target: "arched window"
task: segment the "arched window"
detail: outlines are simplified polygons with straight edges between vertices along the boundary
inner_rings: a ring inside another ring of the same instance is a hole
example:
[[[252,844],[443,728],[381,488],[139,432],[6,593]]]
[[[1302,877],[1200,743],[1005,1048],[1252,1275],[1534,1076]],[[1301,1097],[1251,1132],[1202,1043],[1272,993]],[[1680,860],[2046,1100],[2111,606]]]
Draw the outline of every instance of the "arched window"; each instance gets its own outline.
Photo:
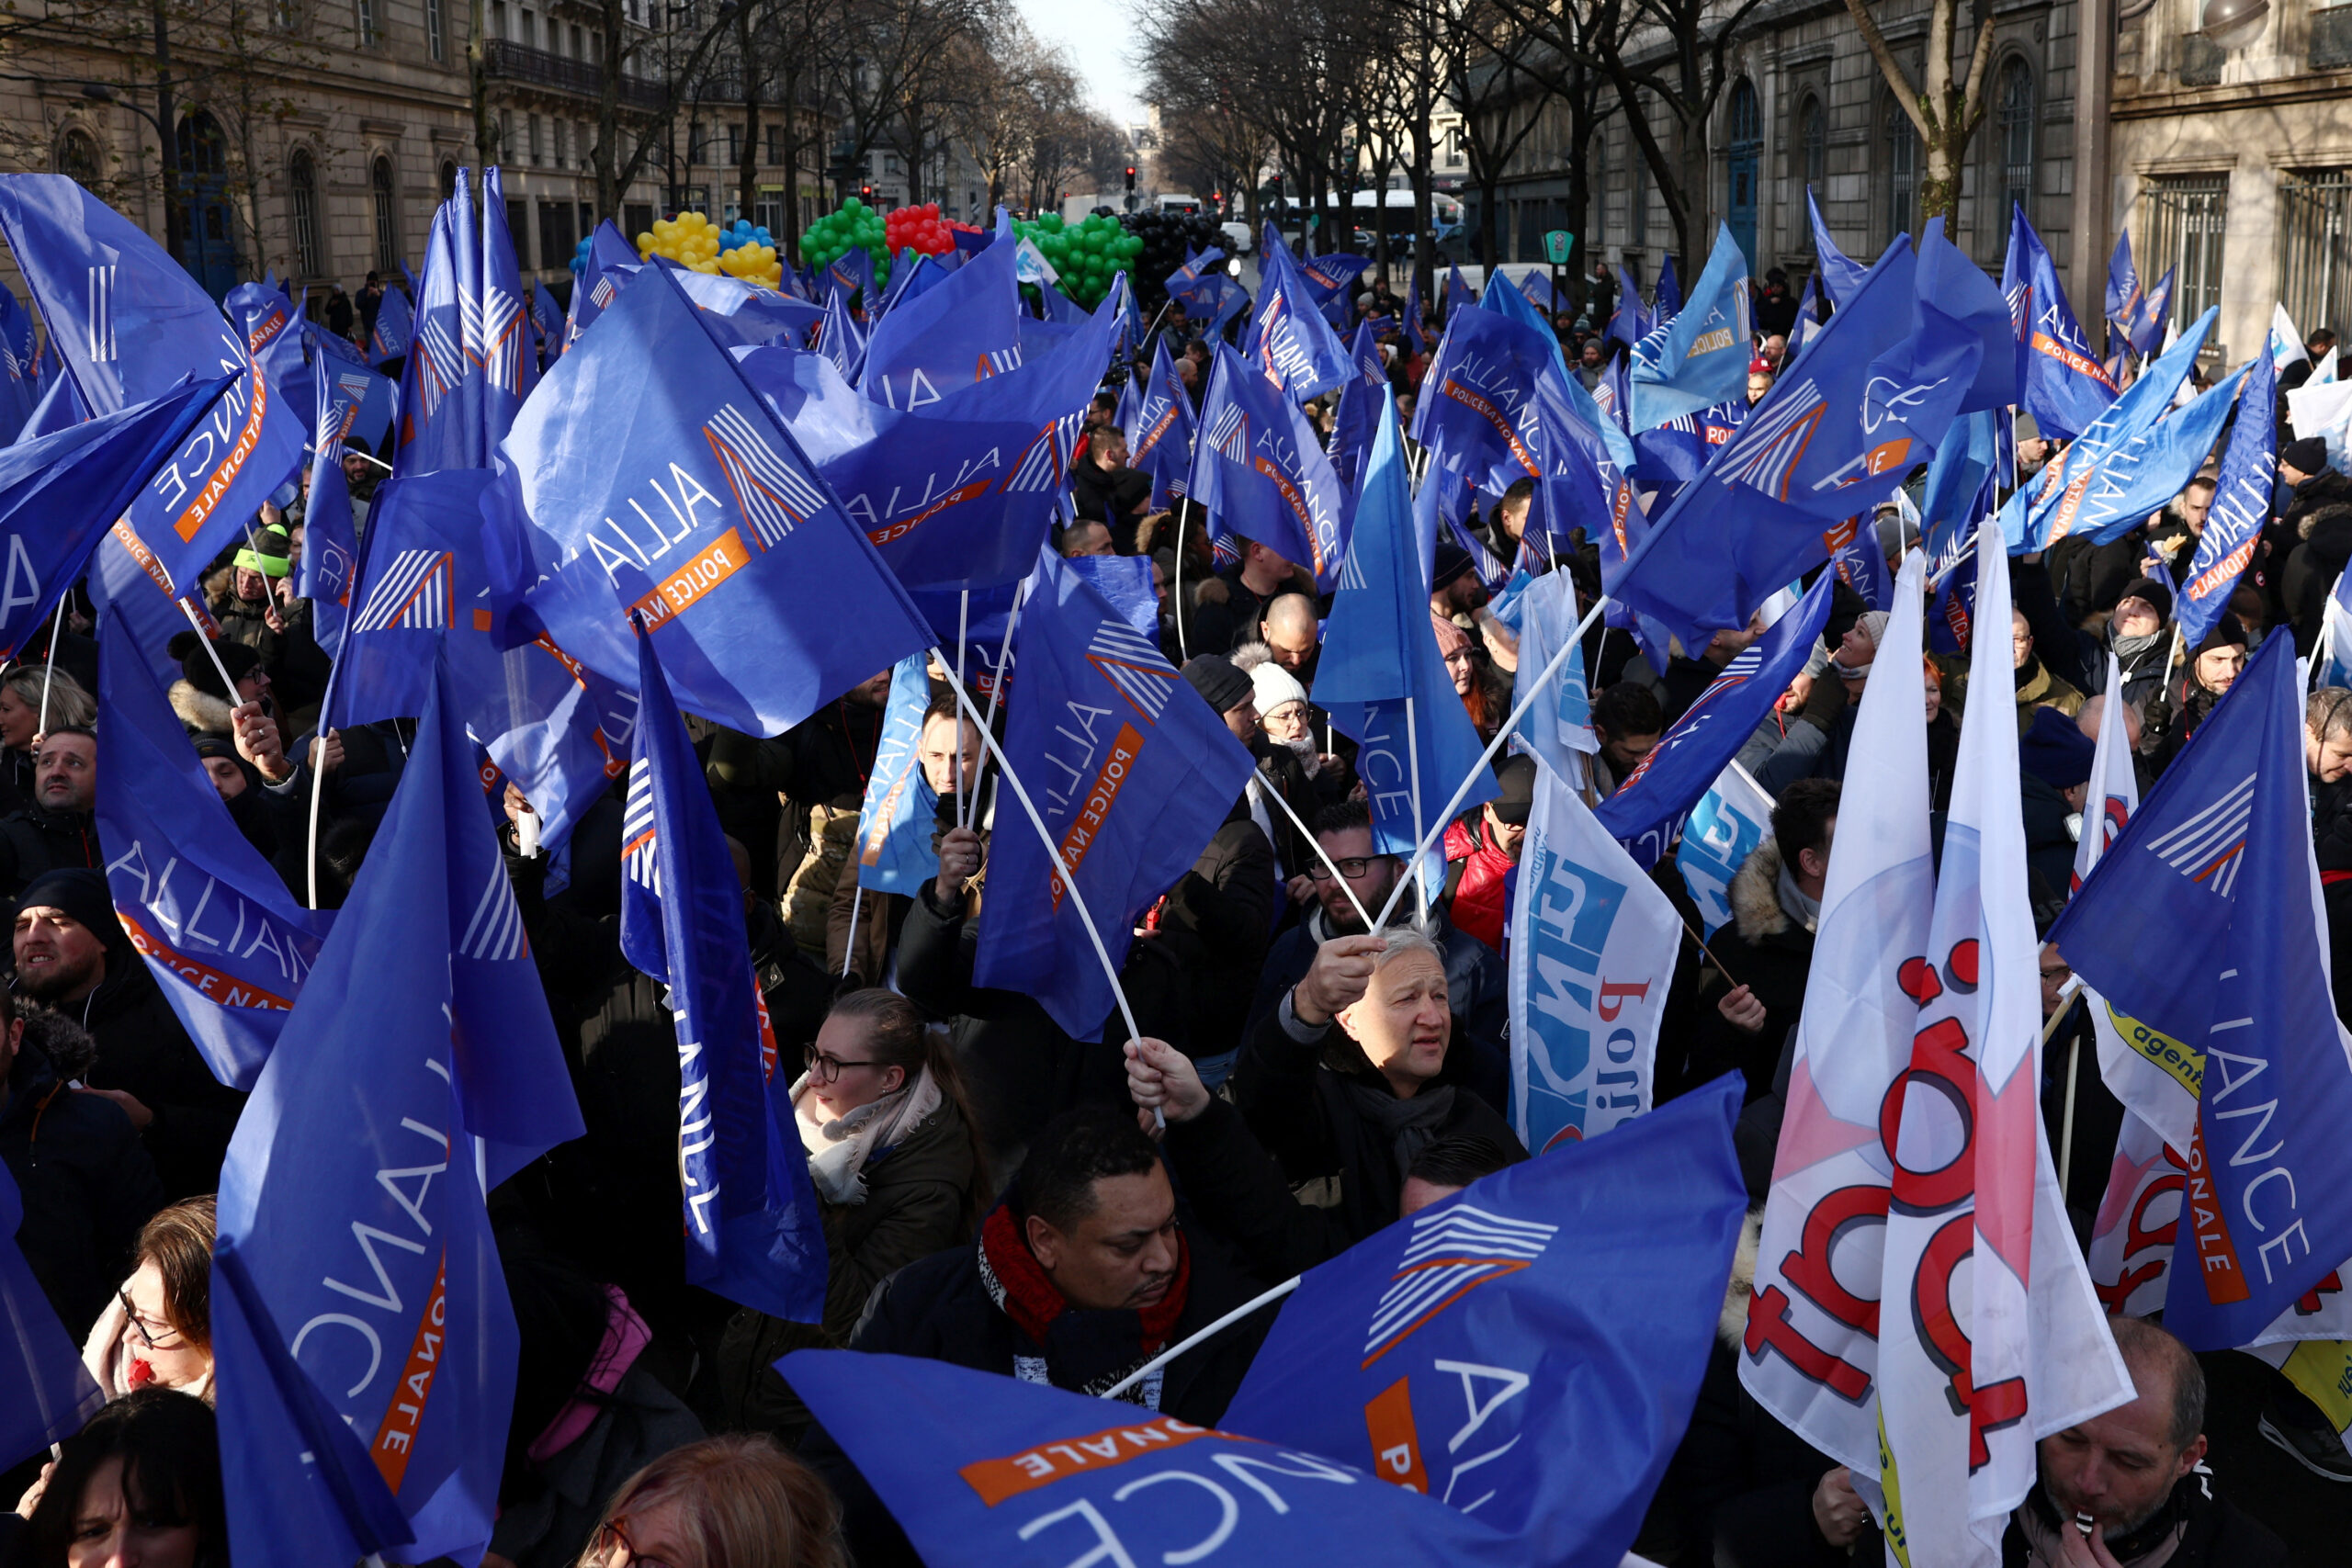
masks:
[[[1799,138],[1803,160],[1803,177],[1808,186],[1818,192],[1826,182],[1826,116],[1819,97],[1809,94],[1801,103],[1798,115]]]
[[[1910,232],[1915,226],[1918,151],[1917,131],[1901,105],[1890,95],[1886,100],[1883,130],[1886,176],[1888,242],[1897,235]]]
[[[290,155],[288,169],[290,219],[298,276],[308,279],[322,276],[325,270],[321,254],[317,179],[314,162],[309,151],[299,149]]]
[[[2031,221],[2037,107],[2033,71],[2024,59],[2011,55],[2003,67],[1999,84],[1999,149],[2001,160],[2002,206],[1995,220],[2001,232],[2007,232],[2012,209],[2022,209]]]
[[[396,270],[401,254],[397,204],[392,164],[389,157],[379,156],[374,160],[371,169],[371,188],[375,232],[376,269],[389,276]]]
[[[1761,146],[1761,126],[1758,97],[1751,83],[1745,77],[1735,84],[1731,99],[1730,117],[1730,150],[1736,157],[1744,150]]]
[[[458,166],[454,161],[445,159],[439,168],[439,197],[445,200],[454,193],[457,181]]]
[[[67,130],[56,144],[55,171],[66,175],[86,186],[96,184],[101,178],[100,155],[97,141],[89,132],[77,127]]]

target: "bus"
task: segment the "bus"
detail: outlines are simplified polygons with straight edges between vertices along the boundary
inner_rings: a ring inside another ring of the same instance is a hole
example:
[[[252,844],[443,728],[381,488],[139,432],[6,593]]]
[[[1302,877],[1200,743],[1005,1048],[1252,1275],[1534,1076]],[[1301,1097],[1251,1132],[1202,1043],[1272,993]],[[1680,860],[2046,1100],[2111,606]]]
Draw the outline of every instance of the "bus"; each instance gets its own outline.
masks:
[[[1408,187],[1357,191],[1352,194],[1351,214],[1355,231],[1351,248],[1367,254],[1374,248],[1376,231],[1385,229],[1393,245],[1410,241],[1414,228],[1414,195]],[[1464,225],[1464,210],[1459,199],[1444,192],[1432,192],[1430,209],[1433,239],[1440,246],[1462,234]]]

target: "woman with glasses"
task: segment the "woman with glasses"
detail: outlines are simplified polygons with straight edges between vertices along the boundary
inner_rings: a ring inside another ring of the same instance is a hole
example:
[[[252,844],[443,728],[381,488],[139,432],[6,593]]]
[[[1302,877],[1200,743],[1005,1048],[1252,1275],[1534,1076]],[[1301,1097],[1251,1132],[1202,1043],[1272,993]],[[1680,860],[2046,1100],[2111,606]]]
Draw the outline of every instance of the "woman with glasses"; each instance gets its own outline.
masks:
[[[877,1281],[907,1264],[971,1238],[989,1184],[977,1127],[946,1033],[930,1025],[913,1003],[892,990],[876,987],[850,992],[835,1001],[808,1053],[807,1072],[792,1089],[796,1119],[825,1220],[830,1269],[825,1313],[820,1327],[789,1324],[746,1310],[732,1319],[720,1352],[722,1387],[746,1425],[786,1432],[807,1423],[808,1415],[772,1367],[790,1348],[844,1346]]]
[[[577,1568],[851,1568],[840,1530],[840,1507],[821,1478],[763,1435],[713,1438],[673,1450],[632,1476],[612,1498]]]
[[[133,1270],[94,1326],[84,1348],[84,1361],[109,1399],[149,1386],[179,1390],[210,1403],[213,1398],[213,1369],[209,1307],[210,1271],[216,1232],[215,1199],[208,1195],[167,1206],[153,1215],[142,1228],[136,1242]]]

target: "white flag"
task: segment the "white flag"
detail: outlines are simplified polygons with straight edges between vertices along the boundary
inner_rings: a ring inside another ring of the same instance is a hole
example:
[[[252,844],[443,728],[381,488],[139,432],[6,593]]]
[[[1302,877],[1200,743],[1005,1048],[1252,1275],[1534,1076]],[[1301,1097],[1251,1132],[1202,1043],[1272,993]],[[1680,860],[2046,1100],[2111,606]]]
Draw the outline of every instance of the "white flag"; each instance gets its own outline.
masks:
[[[2063,1207],[2040,1111],[2041,1027],[2038,971],[2019,796],[2017,730],[2007,710],[1980,704],[1965,716],[1925,954],[1905,965],[1905,990],[1920,1004],[1888,1157],[1892,1171],[1880,1306],[1879,1393],[1884,1444],[1881,1465],[1889,1551],[1911,1568],[1996,1568],[2008,1517],[2035,1483],[2037,1440],[2134,1397]],[[1978,626],[2005,624],[2011,609],[2006,551],[1996,525],[1979,533]],[[2010,661],[1995,638],[1974,640],[1971,683],[1996,690]]]
[[[1570,780],[1582,777],[1581,764],[1571,760],[1570,752],[1596,754],[1600,747],[1591,728],[1589,687],[1581,647],[1571,653],[1549,692],[1536,698],[1509,744],[1512,751],[1531,755]],[[1518,654],[1519,669],[1532,672],[1547,667],[1560,639],[1571,635],[1580,617],[1575,588],[1566,570],[1554,570],[1533,579],[1523,591]]]
[[[1681,922],[1671,902],[1551,767],[1541,765],[1521,855],[1510,936],[1509,995],[1513,1125],[1525,1147],[1538,1153],[1561,1140],[1590,1137],[1653,1107],[1656,1045],[1680,942]]]
[[[2288,366],[2309,357],[2301,334],[2281,303],[2275,303],[2269,339],[2269,344],[2275,370],[2282,370]]]

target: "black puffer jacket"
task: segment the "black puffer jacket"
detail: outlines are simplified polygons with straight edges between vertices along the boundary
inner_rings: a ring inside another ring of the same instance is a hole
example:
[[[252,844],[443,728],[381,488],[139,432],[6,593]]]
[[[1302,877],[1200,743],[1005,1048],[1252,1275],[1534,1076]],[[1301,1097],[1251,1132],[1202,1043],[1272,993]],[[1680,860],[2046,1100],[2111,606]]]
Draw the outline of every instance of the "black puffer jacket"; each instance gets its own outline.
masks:
[[[1710,946],[1719,964],[1708,965],[1701,984],[1702,1027],[1720,1031],[1720,1059],[1739,1068],[1747,1078],[1749,1101],[1769,1094],[1784,1042],[1801,1015],[1815,943],[1815,934],[1791,916],[1780,900],[1777,885],[1783,860],[1776,840],[1767,837],[1735,874],[1727,897],[1735,917],[1730,926],[1718,931]],[[1717,1004],[1735,985],[1747,985],[1767,1011],[1763,1030],[1750,1036],[1722,1019]]]
[[[79,1344],[129,1271],[130,1254],[139,1229],[165,1201],[155,1170],[126,1113],[104,1097],[74,1092],[66,1080],[85,1071],[94,1050],[87,1035],[54,1013],[27,1007],[24,1036],[0,1096],[0,1154],[20,1194],[25,1216],[15,1236],[46,1297]]]
[[[99,867],[103,863],[93,813],[47,811],[35,805],[0,818],[0,897],[12,902],[30,882],[47,871],[66,867]]]

